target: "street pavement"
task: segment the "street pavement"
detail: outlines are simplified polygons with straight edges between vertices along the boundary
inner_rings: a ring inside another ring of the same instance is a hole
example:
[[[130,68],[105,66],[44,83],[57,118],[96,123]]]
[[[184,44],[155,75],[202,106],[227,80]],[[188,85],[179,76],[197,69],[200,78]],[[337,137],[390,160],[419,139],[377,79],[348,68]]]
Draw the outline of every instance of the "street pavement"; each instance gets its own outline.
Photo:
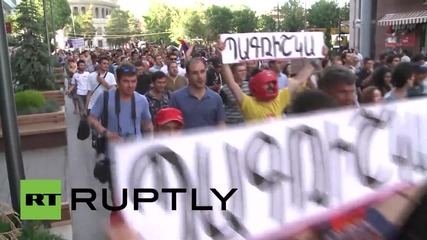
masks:
[[[78,203],[76,211],[72,211],[72,222],[73,240],[105,240],[104,229],[109,223],[109,212],[103,209],[101,199],[101,188],[107,188],[107,185],[102,184],[93,177],[93,171],[95,164],[95,153],[92,148],[90,138],[84,141],[77,140],[77,132],[79,120],[79,116],[73,113],[74,108],[71,99],[66,96],[66,113],[67,125],[68,157],[69,181],[68,188],[90,188],[95,190],[97,194],[97,197],[94,203],[97,210],[93,212],[86,204]]]

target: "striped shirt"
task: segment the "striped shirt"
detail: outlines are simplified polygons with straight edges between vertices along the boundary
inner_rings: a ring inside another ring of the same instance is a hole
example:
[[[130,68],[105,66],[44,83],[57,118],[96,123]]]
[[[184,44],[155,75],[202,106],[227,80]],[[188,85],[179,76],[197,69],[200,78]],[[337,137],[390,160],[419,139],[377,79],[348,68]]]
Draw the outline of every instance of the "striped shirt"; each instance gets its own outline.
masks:
[[[220,95],[223,101],[225,110],[226,112],[226,124],[236,124],[243,123],[244,119],[239,107],[237,104],[236,99],[227,85],[225,85],[221,88],[220,93]],[[245,94],[250,95],[250,92],[248,82],[244,81],[240,84],[240,86],[242,90]]]

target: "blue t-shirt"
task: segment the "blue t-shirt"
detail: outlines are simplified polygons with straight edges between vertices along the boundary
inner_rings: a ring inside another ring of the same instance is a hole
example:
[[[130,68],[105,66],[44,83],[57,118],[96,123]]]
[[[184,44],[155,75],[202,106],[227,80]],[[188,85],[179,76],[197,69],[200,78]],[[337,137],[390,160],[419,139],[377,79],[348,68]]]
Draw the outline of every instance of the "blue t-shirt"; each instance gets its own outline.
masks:
[[[134,132],[136,131],[136,137],[141,137],[141,121],[151,121],[151,115],[149,109],[148,102],[145,96],[139,94],[135,92],[135,102],[136,118],[135,125],[132,119],[131,112],[131,100],[126,102],[122,101],[120,103],[120,107],[119,122],[116,115],[115,110],[115,98],[116,88],[108,92],[109,96],[108,107],[108,125],[107,129],[111,132],[118,133],[124,137],[128,137],[135,136]],[[102,93],[97,99],[89,114],[98,119],[102,116],[103,112],[103,106],[104,98]]]
[[[226,116],[222,100],[220,96],[215,92],[211,90],[206,87],[206,92],[204,97],[200,100],[191,94],[188,86],[174,92],[170,100],[170,107],[177,108],[182,112],[184,120],[184,128],[188,129],[215,126],[220,123],[225,121]]]

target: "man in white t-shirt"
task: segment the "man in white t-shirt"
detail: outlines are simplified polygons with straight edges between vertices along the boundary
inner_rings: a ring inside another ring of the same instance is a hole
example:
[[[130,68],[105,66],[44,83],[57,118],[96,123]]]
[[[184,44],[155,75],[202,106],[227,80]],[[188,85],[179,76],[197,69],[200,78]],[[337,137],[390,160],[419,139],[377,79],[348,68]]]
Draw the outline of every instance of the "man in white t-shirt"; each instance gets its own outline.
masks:
[[[68,90],[67,93],[68,94],[71,92],[76,91],[77,96],[77,100],[79,108],[80,114],[82,116],[86,113],[85,108],[86,104],[86,100],[88,89],[88,78],[90,73],[86,71],[85,72],[86,65],[84,60],[79,60],[77,64],[77,71],[73,76],[71,80],[71,85]]]
[[[98,60],[98,70],[90,74],[88,79],[88,91],[87,95],[86,104],[87,114],[89,114],[98,97],[106,90],[110,90],[112,88],[116,86],[116,80],[114,75],[108,71],[109,69],[109,59],[106,57],[100,57]]]

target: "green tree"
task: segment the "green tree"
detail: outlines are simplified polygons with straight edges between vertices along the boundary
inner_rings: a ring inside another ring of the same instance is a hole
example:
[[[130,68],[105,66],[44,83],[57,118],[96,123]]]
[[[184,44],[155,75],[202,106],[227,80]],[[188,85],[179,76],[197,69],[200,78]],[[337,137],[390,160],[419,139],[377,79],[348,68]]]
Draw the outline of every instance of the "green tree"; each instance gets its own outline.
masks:
[[[207,25],[207,40],[215,40],[219,34],[226,33],[228,33],[233,30],[233,13],[230,9],[226,7],[222,7],[213,5],[213,6],[208,7],[205,13]]]
[[[172,21],[174,18],[179,16],[179,11],[175,8],[159,2],[157,1],[152,1],[148,11],[148,15],[144,16],[143,17],[144,32],[150,34],[145,38],[150,41],[157,40],[163,38],[165,42],[169,41],[169,32],[171,28]]]
[[[319,28],[331,28],[338,27],[338,25],[340,14],[340,9],[336,1],[328,0],[320,0],[313,4],[308,13],[307,17],[310,27]]]
[[[260,16],[258,22],[258,31],[263,32],[276,32],[276,22],[273,16],[265,14],[264,14]]]
[[[47,7],[46,5],[48,16],[48,27],[52,32],[52,29],[55,31],[63,29],[66,25],[71,23],[71,9],[69,4],[67,0],[49,0],[51,1],[52,1],[52,12],[51,9],[50,2],[47,0]],[[43,0],[35,0],[39,3],[38,4],[42,5]],[[43,16],[43,9],[40,9],[40,15]],[[53,19],[54,28],[53,28],[52,23],[52,17]]]
[[[246,7],[245,8],[238,10],[234,11],[233,14],[234,15],[232,23],[233,30],[238,33],[243,33],[254,32],[257,27],[258,21],[257,17],[255,12],[250,9]]]
[[[16,52],[12,57],[11,61],[13,81],[15,87],[19,90],[33,89],[38,90],[47,90],[55,88],[52,79],[53,79],[53,75],[49,68],[52,59],[48,51],[47,44],[43,42],[44,30],[41,23],[43,23],[43,18],[39,14],[40,6],[36,3],[29,0],[22,0],[20,4],[17,7],[17,13],[16,22],[19,29],[19,41]]]
[[[290,32],[295,32],[303,30],[305,28],[304,15],[305,10],[300,1],[301,0],[288,0],[282,7],[281,5],[280,11],[282,18],[281,29],[279,30],[282,30]]]
[[[346,2],[343,7],[340,8],[340,12],[341,18],[345,21],[349,21],[350,15],[350,11],[349,2]]]
[[[107,41],[109,45],[118,46],[130,41],[133,34],[138,34],[137,26],[138,22],[135,18],[129,11],[125,11],[120,9],[116,9],[109,15],[106,23],[105,32]]]
[[[81,37],[85,39],[85,40],[89,40],[93,38],[94,37],[96,33],[96,29],[93,25],[93,5],[90,5],[88,10],[83,14],[81,14],[75,17],[74,24],[75,31],[76,33],[76,37]]]
[[[170,35],[170,39],[173,41],[184,38],[193,38],[200,37],[204,38],[206,34],[206,25],[203,13],[204,12],[199,10],[193,9],[185,9],[178,12],[178,17],[173,18],[170,29],[171,34]]]

